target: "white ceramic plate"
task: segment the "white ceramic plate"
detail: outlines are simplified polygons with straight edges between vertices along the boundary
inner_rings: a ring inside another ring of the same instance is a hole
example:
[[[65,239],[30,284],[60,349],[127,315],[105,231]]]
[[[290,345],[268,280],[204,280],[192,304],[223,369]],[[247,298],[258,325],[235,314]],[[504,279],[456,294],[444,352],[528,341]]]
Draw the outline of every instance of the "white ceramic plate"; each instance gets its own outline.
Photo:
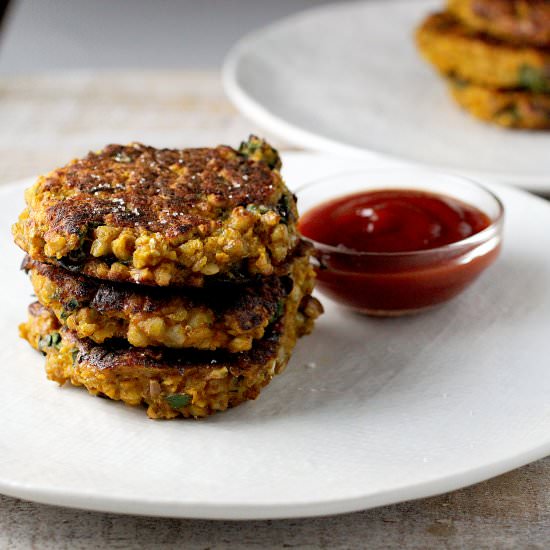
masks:
[[[311,10],[274,24],[243,39],[228,55],[223,72],[225,89],[232,100],[245,114],[267,129],[298,145],[332,153],[371,157],[374,153],[473,175],[481,175],[540,191],[550,192],[550,134],[504,130],[479,122],[460,110],[449,97],[442,81],[420,57],[414,46],[413,30],[426,14],[442,7],[443,0],[383,0],[352,3],[341,3]]]
[[[44,378],[42,357],[17,336],[17,324],[25,318],[27,304],[32,300],[30,283],[18,269],[22,254],[12,243],[8,228],[22,206],[23,183],[0,189],[2,312],[0,316],[0,493],[48,503],[98,510],[179,517],[247,519],[318,515],[351,511],[452,490],[494,476],[550,453],[550,371],[548,367],[550,312],[550,205],[521,191],[493,186],[507,207],[505,246],[498,263],[457,300],[424,316],[390,320],[372,320],[342,310],[325,300],[326,310],[314,333],[300,342],[287,371],[272,382],[258,400],[202,421],[151,421],[142,410],[90,396],[82,389],[58,386]],[[319,156],[298,154],[285,156],[287,180],[291,187],[350,168],[348,162]],[[378,168],[363,162],[362,168]]]

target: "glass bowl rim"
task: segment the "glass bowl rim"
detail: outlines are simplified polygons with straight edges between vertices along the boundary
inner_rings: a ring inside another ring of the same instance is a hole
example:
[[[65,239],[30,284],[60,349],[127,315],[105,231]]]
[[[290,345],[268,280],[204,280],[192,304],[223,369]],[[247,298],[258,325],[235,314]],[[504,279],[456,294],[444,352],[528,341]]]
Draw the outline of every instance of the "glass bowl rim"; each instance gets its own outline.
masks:
[[[431,177],[438,176],[454,178],[475,188],[487,194],[497,204],[497,213],[491,224],[481,231],[463,239],[435,248],[396,252],[379,252],[357,251],[347,248],[335,246],[320,242],[301,234],[302,238],[312,244],[317,249],[322,251],[345,255],[367,257],[381,257],[422,256],[438,254],[457,250],[462,248],[481,244],[498,233],[502,227],[505,211],[504,205],[499,197],[486,186],[469,177],[457,174],[426,170],[413,169],[416,174],[425,174]],[[348,176],[353,176],[363,174],[371,176],[382,175],[399,175],[406,174],[407,168],[400,169],[358,170],[341,172],[305,183],[292,191],[299,201],[299,193],[327,181]],[[346,193],[332,197],[337,198],[345,197]],[[383,186],[372,190],[383,190]],[[422,191],[422,187],[418,187],[417,191]],[[332,200],[328,197],[327,201]]]

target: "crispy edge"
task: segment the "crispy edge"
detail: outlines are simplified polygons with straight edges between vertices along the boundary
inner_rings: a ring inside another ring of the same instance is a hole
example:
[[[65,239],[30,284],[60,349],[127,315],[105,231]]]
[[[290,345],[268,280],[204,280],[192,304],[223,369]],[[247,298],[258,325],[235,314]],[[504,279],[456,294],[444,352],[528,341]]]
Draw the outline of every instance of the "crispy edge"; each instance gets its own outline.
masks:
[[[528,92],[518,91],[498,90],[466,83],[449,81],[449,90],[455,101],[464,109],[476,118],[502,127],[509,128],[532,130],[545,130],[550,129],[550,94],[535,94]]]
[[[256,281],[251,285],[226,286],[210,290],[189,293],[159,289],[145,289],[128,285],[115,285],[72,274],[48,265],[26,260],[23,267],[29,272],[32,284],[39,301],[54,312],[60,323],[75,332],[79,338],[89,337],[99,344],[110,338],[124,338],[137,347],[160,345],[177,348],[188,347],[207,349],[226,348],[233,352],[244,351],[251,348],[253,341],[262,337],[268,324],[272,321],[290,289],[293,279],[305,279],[298,273],[308,269],[309,253],[293,261],[291,274],[282,278],[272,277],[265,282]]]
[[[508,44],[469,30],[450,14],[441,12],[429,15],[417,29],[415,35],[417,46],[424,58],[436,68],[443,75],[494,88],[525,89],[535,92],[550,92],[550,50],[544,50],[531,47],[520,47]]]
[[[532,0],[528,1],[516,0],[447,0],[447,10],[466,25],[475,30],[503,40],[521,45],[530,45],[544,47],[548,47],[550,43],[550,4],[545,0]]]
[[[48,378],[62,385],[69,382],[76,386],[84,386],[92,395],[101,395],[133,406],[146,405],[148,417],[166,419],[178,416],[200,418],[256,398],[263,387],[269,383],[272,377],[285,369],[297,338],[311,331],[315,317],[323,311],[317,299],[308,296],[305,301],[287,303],[286,311],[269,336],[260,341],[255,349],[239,354],[201,354],[197,365],[190,364],[190,355],[157,348],[136,349],[125,346],[119,351],[94,344],[87,340],[80,340],[70,331],[60,326],[55,316],[38,303],[30,304],[28,321],[20,326],[20,333],[33,347],[46,355],[46,371]]]

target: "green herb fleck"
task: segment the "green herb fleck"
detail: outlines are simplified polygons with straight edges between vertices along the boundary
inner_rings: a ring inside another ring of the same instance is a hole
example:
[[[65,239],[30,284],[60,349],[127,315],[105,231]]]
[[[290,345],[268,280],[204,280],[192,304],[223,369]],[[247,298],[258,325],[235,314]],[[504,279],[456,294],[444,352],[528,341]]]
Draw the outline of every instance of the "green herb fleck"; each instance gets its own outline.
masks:
[[[264,214],[270,210],[269,208],[263,205],[262,205],[251,204],[247,205],[246,210],[253,213],[261,215]]]
[[[69,311],[73,311],[74,310],[79,306],[79,302],[74,298],[73,298],[70,300],[64,306],[64,308]]]
[[[231,381],[233,386],[235,386],[234,388],[229,391],[232,393],[237,393],[241,391],[242,389],[240,386],[242,381],[243,382],[245,378],[244,375],[240,375],[236,376],[233,376]]]
[[[504,117],[515,123],[519,122],[521,117],[516,104],[509,104],[495,112],[494,116],[500,118]]]
[[[280,169],[281,165],[281,161],[277,150],[273,148],[263,140],[255,136],[250,136],[247,142],[242,142],[239,148],[239,153],[253,161],[265,162],[271,169]]]
[[[279,201],[277,209],[281,217],[281,221],[287,226],[289,221],[292,216],[292,210],[290,206],[290,201],[289,197],[284,193]]]
[[[46,348],[50,347],[51,343],[51,337],[48,333],[48,335],[40,337],[38,341],[38,348],[41,352],[45,354],[45,348]]]
[[[178,409],[182,408],[186,406],[192,402],[192,396],[188,394],[184,393],[177,394],[173,394],[165,397],[166,402],[174,409]]]
[[[450,81],[453,86],[458,89],[464,89],[468,87],[469,86],[469,82],[468,81],[456,76],[450,77]]]
[[[101,225],[99,221],[89,221],[84,225],[79,228],[77,232],[77,236],[79,237],[79,247],[81,248],[92,239],[93,231],[95,229]]]
[[[284,312],[285,306],[285,301],[282,299],[277,302],[276,309],[273,315],[270,320],[270,323],[272,323],[281,317],[281,316]]]
[[[44,352],[45,348],[54,347],[57,349],[59,349],[61,342],[61,335],[57,332],[53,332],[41,337],[38,342],[38,346],[39,350]]]
[[[523,65],[519,67],[518,80],[518,85],[536,93],[543,93],[550,92],[550,79],[546,78],[542,70],[528,65]]]
[[[73,366],[74,365],[78,364],[79,360],[79,350],[77,349],[73,349],[71,353]]]

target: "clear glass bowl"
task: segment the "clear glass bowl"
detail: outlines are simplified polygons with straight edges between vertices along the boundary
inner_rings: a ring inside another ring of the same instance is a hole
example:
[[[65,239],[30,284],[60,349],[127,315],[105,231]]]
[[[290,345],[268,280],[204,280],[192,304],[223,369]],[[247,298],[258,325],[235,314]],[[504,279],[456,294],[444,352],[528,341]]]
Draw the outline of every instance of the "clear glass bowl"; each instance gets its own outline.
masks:
[[[388,172],[353,172],[333,176],[307,184],[297,190],[298,207],[301,214],[314,207],[331,200],[364,191],[395,189],[421,190],[454,198],[477,208],[490,217],[491,224],[480,232],[462,240],[433,249],[404,252],[359,252],[332,246],[304,237],[315,246],[318,279],[317,288],[324,294],[342,305],[365,314],[379,316],[397,316],[419,312],[446,302],[457,295],[475,280],[497,258],[501,246],[504,210],[501,201],[490,191],[481,185],[464,177],[412,169]]]

